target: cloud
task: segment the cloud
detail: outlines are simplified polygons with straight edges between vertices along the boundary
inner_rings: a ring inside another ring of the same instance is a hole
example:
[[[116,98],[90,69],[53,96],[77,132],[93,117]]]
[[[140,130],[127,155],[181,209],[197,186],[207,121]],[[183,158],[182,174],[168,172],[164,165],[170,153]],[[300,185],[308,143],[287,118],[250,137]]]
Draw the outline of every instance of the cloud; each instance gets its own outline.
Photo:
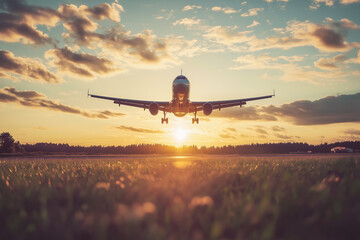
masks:
[[[332,58],[321,58],[314,62],[314,65],[319,68],[322,69],[330,70],[339,69],[339,66],[336,64],[344,62],[346,59],[346,58],[343,54],[339,54]]]
[[[356,107],[360,101],[360,93],[349,95],[329,96],[315,101],[303,100],[296,101],[288,104],[284,104],[279,107],[273,106],[264,107],[259,111],[267,114],[271,114],[274,116],[279,117],[291,122],[296,125],[316,125],[351,122],[360,122],[360,108]]]
[[[5,87],[0,90],[0,103],[14,103],[23,106],[33,108],[38,108],[67,113],[75,114],[83,116],[89,118],[94,118],[107,119],[111,117],[116,117],[125,115],[126,114],[108,111],[104,111],[92,112],[84,110],[74,107],[62,104],[56,101],[49,99],[44,95],[35,91],[18,91],[14,88],[9,87]]]
[[[104,58],[97,57],[86,53],[77,53],[73,52],[69,47],[65,47],[60,49],[54,49],[48,50],[45,54],[46,59],[53,59],[51,63],[55,66],[62,72],[72,73],[73,74],[80,77],[91,78],[95,77],[95,74],[102,74],[100,75],[111,73],[117,70],[121,70],[114,67],[114,63],[108,59]]]
[[[345,134],[352,135],[360,135],[360,129],[348,129],[344,131]]]
[[[211,10],[215,12],[219,12],[220,11],[226,14],[230,14],[240,12],[241,10],[242,9],[236,10],[235,9],[228,7],[224,7],[214,6]]]
[[[207,30],[205,34],[203,36],[213,42],[214,42],[230,46],[231,45],[237,43],[242,43],[247,42],[251,40],[251,37],[248,37],[248,33],[251,33],[248,31],[236,31],[237,27],[238,26],[230,27],[216,26]]]
[[[229,139],[236,139],[236,136],[230,134],[222,133],[218,135],[222,138]]]
[[[312,36],[316,38],[318,40],[321,45],[321,47],[323,47],[331,49],[335,48],[336,49],[341,49],[346,47],[345,44],[343,36],[339,33],[335,32],[334,30],[323,27],[320,27],[318,28],[312,32]]]
[[[285,30],[287,35],[278,37],[274,36],[268,37],[264,39],[253,38],[248,44],[251,51],[257,51],[265,49],[279,48],[284,49],[289,49],[295,47],[312,46],[322,51],[331,52],[343,52],[348,51],[355,47],[359,47],[360,43],[356,42],[352,43],[347,42],[344,35],[348,29],[353,29],[355,25],[348,22],[340,21],[341,22],[330,21],[328,19],[322,24],[315,24],[308,21],[300,22],[295,20],[289,21]]]
[[[0,6],[0,8],[8,12],[0,13],[0,36],[2,41],[15,42],[22,41],[26,43],[44,44],[45,43],[53,43],[52,39],[42,32],[37,29],[37,25],[45,25],[49,27],[54,27],[59,21],[63,22],[63,25],[70,33],[74,37],[80,42],[87,43],[87,36],[93,35],[99,24],[91,20],[99,20],[108,19],[116,22],[120,22],[120,12],[125,10],[120,4],[116,3],[108,4],[109,3],[104,3],[91,7],[85,5],[81,5],[78,7],[72,4],[61,4],[57,10],[49,8],[33,6],[25,4],[25,2],[21,0],[4,0]]]
[[[161,12],[165,14],[166,15],[154,17],[157,19],[162,19],[169,20],[169,19],[174,17],[174,13],[176,12],[172,9],[171,10],[167,12],[167,10],[165,9],[161,9]]]
[[[45,34],[38,30],[36,28],[25,23],[17,23],[13,21],[9,21],[9,19],[4,13],[0,13],[0,37],[1,41],[10,42],[18,42],[22,41],[25,45],[30,43],[35,44],[41,44],[50,43],[51,41],[49,37]]]
[[[90,44],[91,40],[98,35],[94,31],[98,29],[98,24],[91,19],[100,20],[107,19],[111,20],[115,22],[120,22],[120,12],[125,10],[123,8],[120,4],[114,3],[110,4],[106,3],[102,3],[93,7],[89,7],[85,5],[80,5],[79,7],[73,4],[63,4],[59,6],[58,11],[61,17],[62,22],[64,27],[69,31],[71,36],[75,38],[79,43],[86,45]]]
[[[26,2],[19,0],[3,0],[0,5],[0,9],[4,11],[0,13],[0,40],[8,42],[17,42],[21,41],[26,44],[32,43],[33,44],[43,44],[52,42],[51,38],[46,34],[37,29],[37,25],[45,25],[49,27],[53,27],[60,19],[59,14],[54,10],[49,8],[43,7],[31,6],[24,3]]]
[[[334,6],[335,0],[312,0],[312,5],[311,3],[310,8],[315,10],[319,8],[321,4],[322,3],[326,4],[325,5],[330,7]],[[360,3],[360,0],[340,0],[339,2],[342,4],[346,5],[354,3]]]
[[[222,129],[222,132],[218,135],[222,138],[226,138],[231,139],[229,138],[233,139],[237,139],[236,135],[235,135],[237,132],[238,131],[234,128],[229,127],[227,128]]]
[[[278,133],[280,132],[285,132],[286,130],[287,129],[278,126],[274,126],[271,128],[270,129],[274,132],[270,134],[268,131],[269,129],[263,126],[259,125],[256,125],[252,127],[247,128],[250,130],[255,132],[259,134],[259,137],[263,138],[267,138],[267,136],[274,136],[278,138],[286,140],[293,139],[294,137],[288,135]]]
[[[321,4],[322,3],[323,3],[327,6],[333,6],[335,1],[333,0],[312,0],[312,4],[308,7],[311,7],[309,8],[315,10],[319,8]]]
[[[277,137],[277,138],[284,139],[292,139],[293,137],[292,136],[284,135],[276,133],[273,135]]]
[[[88,12],[93,19],[100,20],[107,19],[111,20],[115,22],[120,22],[120,12],[124,12],[123,8],[120,4],[116,3],[112,3],[111,5],[107,3],[103,3],[93,7],[88,7],[86,6],[82,7],[83,5],[79,8],[81,8],[85,9],[82,11]]]
[[[238,131],[234,128],[229,128],[231,127],[225,129],[232,132],[236,132]]]
[[[192,57],[196,51],[200,51],[200,47],[195,45],[196,41],[190,41],[170,36],[159,39],[149,29],[141,33],[133,34],[129,31],[125,30],[123,26],[118,24],[111,28],[100,33],[98,21],[106,19],[119,23],[121,19],[120,13],[125,10],[119,3],[104,3],[94,6],[67,4],[61,4],[57,10],[41,7],[31,6],[26,4],[20,0],[5,0],[0,6],[0,40],[5,41],[14,42],[21,41],[25,43],[34,43],[38,44],[51,43],[55,44],[51,38],[37,28],[37,25],[44,25],[48,27],[54,27],[57,23],[61,23],[66,30],[62,35],[67,42],[73,43],[79,46],[85,46],[90,49],[101,49],[103,54],[112,57],[117,61],[118,65],[131,65],[135,67],[163,67],[172,64],[179,64],[181,61],[178,56],[184,57],[187,53]],[[61,66],[63,71],[74,73],[80,76],[93,77],[95,72],[93,64],[90,68],[86,63],[70,66],[71,62],[78,63],[72,59],[65,58],[63,49],[60,49],[48,52],[48,55],[52,54],[55,62],[66,63]],[[198,24],[200,20],[192,19],[189,21],[178,22],[187,25]],[[105,61],[101,61],[100,65],[102,72],[108,72],[109,65],[104,66]],[[13,78],[12,76],[5,73],[0,73],[1,77]],[[184,50],[180,52],[173,50],[180,48]],[[174,11],[171,11],[166,18],[168,19]],[[179,43],[179,47],[174,45]],[[73,53],[74,56],[79,53]]]
[[[274,126],[270,129],[275,132],[279,132],[286,131],[286,129],[282,127],[278,126],[274,125],[276,126]]]
[[[26,80],[39,82],[52,83],[59,83],[63,80],[57,76],[53,73],[47,70],[46,67],[39,62],[28,58],[16,57],[11,51],[0,50],[0,69],[3,73],[3,77],[8,78],[14,80],[13,74],[18,75]]]
[[[322,84],[327,84],[333,82],[340,81],[350,73],[345,73],[340,70],[323,72],[324,71],[311,70],[310,68],[306,67],[302,67],[298,66],[300,67],[294,68],[284,69],[283,74],[280,78],[282,80],[286,82],[302,81],[317,85]]]
[[[200,19],[190,18],[183,18],[178,20],[173,23],[174,26],[179,25],[183,25],[188,27],[191,26],[196,25],[200,23]]]
[[[260,125],[256,125],[252,127],[248,127],[247,129],[255,132],[266,138],[266,137],[268,134],[268,133],[265,127]]]
[[[331,17],[330,19],[329,17],[325,19],[334,27],[342,29],[360,29],[360,26],[350,20],[345,18],[340,20],[341,21],[334,21]]]
[[[223,111],[217,111],[213,113],[213,116],[218,117],[234,119],[239,120],[249,120],[274,121],[276,120],[276,117],[275,117],[271,114],[266,113],[259,111],[259,107],[251,106],[247,107],[244,107],[240,109],[233,108],[223,109],[221,110]]]
[[[260,24],[260,23],[254,20],[250,25],[246,26],[246,28],[251,28],[256,26]]]
[[[339,21],[335,21],[328,17],[325,21],[320,24],[315,24],[308,21],[301,22],[296,20],[288,21],[285,29],[277,29],[277,35],[264,38],[259,38],[251,33],[253,31],[238,32],[236,31],[237,27],[230,27],[216,26],[208,29],[204,35],[204,37],[213,42],[224,45],[230,50],[239,52],[252,51],[258,51],[277,48],[282,49],[289,49],[297,47],[302,47],[311,46],[316,48],[321,51],[328,52],[345,52],[360,47],[360,42],[347,42],[345,37],[348,30],[358,29],[359,26],[347,19],[342,19]]]
[[[248,54],[246,55],[240,56],[233,60],[237,64],[229,69],[235,70],[252,69],[250,70],[269,69],[275,69],[283,73],[279,78],[280,79],[287,82],[292,81],[302,81],[307,82],[313,84],[320,84],[327,83],[331,81],[337,81],[341,78],[345,77],[348,73],[344,73],[340,68],[336,69],[335,68],[330,72],[325,72],[316,70],[312,70],[311,68],[295,63],[303,60],[303,57],[299,56],[279,56],[275,57],[268,54],[262,54],[257,56],[252,54]],[[319,60],[315,65],[324,69],[325,66],[321,66],[327,62],[324,60]],[[335,59],[340,63],[341,61],[342,55],[338,55]],[[264,75],[264,77],[268,77],[268,75]],[[351,61],[355,61],[353,58]]]
[[[35,98],[45,98],[46,96],[42,94],[35,91],[27,91],[29,90],[22,91],[18,91],[14,88],[6,87],[1,90],[8,91],[6,92],[10,93],[16,97],[23,98],[28,98],[26,99]]]
[[[200,9],[203,7],[199,5],[186,5],[183,9],[182,11],[187,11],[196,9]]]
[[[267,135],[268,135],[268,132],[262,128],[256,128],[254,131],[260,134]]]
[[[279,60],[282,56],[275,57],[271,56],[268,54],[262,54],[257,56],[252,54],[248,54],[246,55],[240,56],[233,60],[237,65],[237,66],[230,68],[234,70],[247,69],[278,69],[289,68],[293,68],[296,67],[292,64],[287,63],[285,64],[281,64],[280,65]],[[283,59],[287,61],[287,58]]]
[[[125,62],[132,62],[135,64],[139,63],[152,64],[158,64],[164,61],[168,60],[172,60],[168,52],[166,40],[156,39],[156,36],[152,34],[152,33],[149,29],[143,33],[133,35],[128,31],[123,30],[114,28],[107,33],[103,35],[99,35],[91,40],[93,44],[98,43],[101,47],[107,51],[107,53],[120,56]]]
[[[131,34],[131,32],[120,28],[113,28],[105,34],[97,34],[88,38],[91,39],[91,46],[102,49],[103,53],[107,54],[120,63],[136,67],[140,67],[161,68],[181,63],[181,57],[191,57],[201,52],[207,50],[200,47],[197,40],[186,40],[181,36],[176,37],[171,35],[164,38],[159,38],[153,34],[151,30],[147,30],[142,33],[135,34]]]
[[[340,3],[345,4],[360,3],[360,0],[340,0]]]
[[[240,120],[246,120],[273,121],[282,120],[297,125],[320,125],[337,123],[356,122],[360,122],[360,108],[357,107],[360,100],[360,93],[350,95],[328,96],[315,101],[301,100],[279,106],[272,106],[274,105],[260,107],[256,106],[245,107],[240,109],[224,109],[221,111],[214,113],[213,117],[219,117]],[[274,131],[282,129],[273,130]]]
[[[10,13],[8,16],[11,20],[15,20],[19,23],[26,23],[30,25],[30,26],[35,25],[39,25],[54,26],[60,19],[58,12],[55,10],[50,8],[37,6],[27,5],[24,0],[3,0],[0,5],[0,9],[2,9]]]
[[[69,37],[73,37],[78,45],[88,46],[88,48],[101,49],[103,54],[110,56],[120,64],[126,65],[131,65],[135,67],[161,67],[166,66],[169,64],[179,64],[180,62],[177,56],[185,56],[185,53],[193,54],[198,48],[194,45],[197,41],[190,41],[168,35],[166,38],[157,38],[157,36],[153,34],[151,30],[145,30],[143,33],[133,34],[119,25],[110,29],[104,33],[96,33],[91,31],[91,25],[84,25],[90,27],[85,31],[82,24],[79,25],[83,27],[73,30]],[[174,49],[178,50],[180,49],[183,51],[174,51]]]
[[[97,29],[98,25],[97,23],[89,19],[87,15],[91,14],[85,10],[89,9],[83,5],[79,7],[72,4],[63,4],[59,6],[58,11],[61,15],[64,28],[70,32],[71,36],[75,38],[79,43],[87,45],[89,44],[89,37],[97,34],[92,33]]]
[[[263,11],[265,9],[263,8],[251,8],[253,9],[249,9],[248,12],[241,14],[242,18],[243,17],[255,16],[259,14],[259,12]]]
[[[136,132],[141,133],[165,133],[165,131],[159,130],[155,130],[149,129],[137,128],[128,126],[120,125],[122,126],[114,127],[121,130]]]

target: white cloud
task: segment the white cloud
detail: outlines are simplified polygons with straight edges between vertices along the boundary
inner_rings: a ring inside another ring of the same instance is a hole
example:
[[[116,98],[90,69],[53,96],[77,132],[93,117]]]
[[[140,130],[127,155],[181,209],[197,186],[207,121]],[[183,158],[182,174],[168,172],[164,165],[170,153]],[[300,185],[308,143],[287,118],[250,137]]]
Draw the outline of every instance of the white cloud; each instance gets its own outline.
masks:
[[[234,9],[229,7],[223,7],[215,6],[210,10],[217,12],[221,12],[219,11],[226,13],[224,14],[229,14],[236,13],[241,11],[241,9],[237,10]]]
[[[248,42],[251,38],[246,35],[251,32],[249,31],[236,31],[237,27],[238,26],[232,27],[228,27],[216,26],[207,30],[205,34],[203,36],[211,41],[229,46],[233,44],[245,42]]]
[[[318,68],[328,70],[337,70],[341,67],[338,66],[338,64],[343,63],[346,59],[346,58],[343,54],[339,54],[332,58],[320,58],[313,64]]]
[[[254,20],[251,24],[246,27],[247,28],[251,28],[256,26],[260,24],[260,23]]]
[[[188,27],[191,26],[196,25],[200,23],[200,19],[190,18],[183,18],[178,20],[173,23],[174,26],[179,25],[183,25]]]
[[[319,8],[322,3],[323,3],[327,6],[333,6],[335,1],[336,0],[311,0],[313,1],[311,5],[310,4],[310,9],[311,9],[315,10]]]
[[[243,17],[255,16],[259,14],[259,12],[263,11],[265,9],[263,8],[251,8],[253,9],[249,9],[248,12],[241,14],[242,18]]]
[[[203,7],[199,5],[186,5],[183,9],[182,11],[187,11],[196,9],[200,9]]]
[[[360,3],[360,0],[340,0],[340,3],[345,4]]]
[[[268,54],[255,55],[251,54],[240,56],[233,61],[237,64],[229,69],[234,70],[249,70],[270,69],[274,69],[279,71],[283,74],[277,79],[287,82],[301,81],[306,82],[317,85],[337,81],[342,81],[343,76],[344,77],[348,75],[341,71],[341,69],[335,69],[330,72],[326,72],[314,70],[307,66],[302,66],[295,63],[303,60],[303,57],[297,56],[279,56],[275,57]],[[261,78],[269,78],[268,74],[263,74]],[[340,62],[341,56],[339,55],[336,59]],[[283,63],[279,60],[287,61]]]
[[[348,29],[360,29],[360,26],[348,19],[344,18],[342,19],[338,22],[334,21],[333,19],[328,17],[328,18],[325,19],[335,27],[343,28]]]

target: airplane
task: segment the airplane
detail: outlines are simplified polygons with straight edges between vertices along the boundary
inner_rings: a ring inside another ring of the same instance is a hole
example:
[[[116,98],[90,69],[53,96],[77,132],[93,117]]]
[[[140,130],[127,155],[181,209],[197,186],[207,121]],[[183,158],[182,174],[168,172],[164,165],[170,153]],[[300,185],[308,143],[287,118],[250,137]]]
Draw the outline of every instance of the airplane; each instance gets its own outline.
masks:
[[[200,101],[194,102],[190,101],[190,83],[188,79],[181,73],[181,75],[177,76],[174,80],[172,84],[172,101],[149,101],[118,98],[97,95],[91,94],[90,95],[88,91],[88,96],[112,101],[116,104],[121,105],[125,105],[133,107],[142,108],[146,110],[147,108],[152,115],[157,115],[159,111],[163,111],[164,116],[161,120],[162,125],[164,123],[168,124],[168,119],[166,116],[167,113],[173,113],[177,117],[182,117],[189,113],[193,113],[195,118],[192,118],[192,124],[199,124],[199,118],[197,118],[197,112],[203,111],[204,115],[209,116],[212,112],[214,110],[236,106],[242,107],[244,105],[249,101],[271,98],[275,95],[275,90],[272,95],[261,96],[259,97],[247,98],[230,100],[214,101]]]

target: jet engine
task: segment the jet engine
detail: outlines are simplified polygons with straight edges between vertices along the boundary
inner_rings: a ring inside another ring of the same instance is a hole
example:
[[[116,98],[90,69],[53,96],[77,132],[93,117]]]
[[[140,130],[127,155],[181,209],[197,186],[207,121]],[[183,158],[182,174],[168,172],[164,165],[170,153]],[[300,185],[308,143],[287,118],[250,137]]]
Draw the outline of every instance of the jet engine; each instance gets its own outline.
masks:
[[[149,110],[152,115],[157,115],[159,111],[159,104],[155,103],[151,103],[149,106]]]
[[[212,113],[213,109],[213,107],[211,103],[205,103],[203,106],[203,111],[204,115],[208,116],[209,115]]]

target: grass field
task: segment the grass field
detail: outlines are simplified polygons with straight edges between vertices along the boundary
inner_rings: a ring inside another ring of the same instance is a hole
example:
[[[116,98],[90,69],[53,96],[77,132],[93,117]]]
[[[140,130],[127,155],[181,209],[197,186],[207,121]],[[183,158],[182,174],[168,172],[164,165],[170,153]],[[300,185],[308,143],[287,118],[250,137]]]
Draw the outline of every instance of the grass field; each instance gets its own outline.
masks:
[[[212,156],[168,157],[161,156],[101,157],[0,158],[0,239],[252,239],[359,239],[360,227],[360,156],[320,156],[272,156],[264,157]]]

